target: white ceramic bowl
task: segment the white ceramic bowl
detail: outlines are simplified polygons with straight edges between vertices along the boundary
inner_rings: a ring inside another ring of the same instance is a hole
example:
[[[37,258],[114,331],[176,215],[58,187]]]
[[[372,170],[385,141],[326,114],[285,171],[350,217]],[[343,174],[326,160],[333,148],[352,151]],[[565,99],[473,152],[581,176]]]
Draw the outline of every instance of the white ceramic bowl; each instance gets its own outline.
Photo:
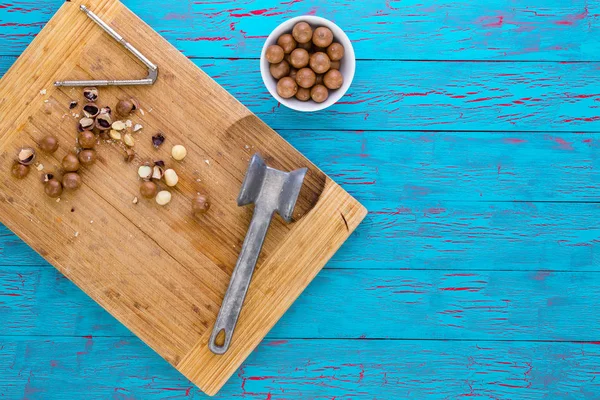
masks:
[[[261,53],[260,64],[261,75],[265,85],[273,97],[282,104],[289,108],[299,111],[306,112],[311,112],[324,109],[336,103],[346,92],[350,86],[354,77],[356,60],[354,52],[351,42],[345,33],[334,23],[326,19],[319,17],[306,15],[293,18],[284,22],[277,27],[273,31],[266,40]],[[269,71],[269,64],[265,56],[267,47],[273,44],[275,44],[280,35],[291,32],[295,24],[302,21],[309,23],[314,29],[320,26],[324,26],[328,28],[333,32],[334,38],[334,42],[339,42],[344,46],[345,52],[340,64],[340,72],[342,73],[344,80],[342,87],[336,90],[331,90],[328,99],[322,103],[317,103],[311,100],[304,102],[298,100],[294,97],[289,99],[285,99],[278,95],[276,88],[277,80],[272,77]]]

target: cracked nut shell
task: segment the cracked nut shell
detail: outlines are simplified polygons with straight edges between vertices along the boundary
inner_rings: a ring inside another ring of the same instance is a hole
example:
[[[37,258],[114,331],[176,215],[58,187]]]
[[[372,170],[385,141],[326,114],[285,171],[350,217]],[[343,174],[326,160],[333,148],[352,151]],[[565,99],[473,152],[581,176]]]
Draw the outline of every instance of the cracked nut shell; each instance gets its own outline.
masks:
[[[111,129],[112,125],[112,119],[110,114],[108,113],[100,113],[96,118],[95,124],[96,128],[102,131],[108,130]]]
[[[94,103],[87,103],[83,108],[83,114],[88,118],[95,118],[100,112],[100,108]]]
[[[25,165],[31,165],[35,161],[36,155],[35,151],[33,148],[29,147],[24,147],[19,150],[19,152],[17,158],[19,163]]]
[[[95,102],[98,98],[98,89],[95,87],[87,87],[83,89],[83,94],[84,98],[90,102]]]

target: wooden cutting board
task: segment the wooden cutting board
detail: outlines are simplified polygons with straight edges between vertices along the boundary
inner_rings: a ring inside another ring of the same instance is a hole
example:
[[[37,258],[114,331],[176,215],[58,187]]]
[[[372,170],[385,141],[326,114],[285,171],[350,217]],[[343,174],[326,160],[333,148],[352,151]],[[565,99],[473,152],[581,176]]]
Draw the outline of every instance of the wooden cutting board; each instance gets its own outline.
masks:
[[[137,158],[131,163],[125,163],[121,144],[101,143],[98,148],[99,162],[81,172],[84,184],[78,192],[64,193],[58,202],[44,195],[40,177],[43,172],[60,173],[60,161],[69,150],[74,150],[79,107],[69,111],[71,99],[83,103],[81,88],[56,88],[51,84],[57,79],[126,79],[145,77],[146,69],[79,10],[80,0],[66,2],[0,82],[0,207],[1,221],[207,394],[214,395],[258,344],[365,216],[366,209],[117,0],[86,1],[86,5],[159,66],[159,77],[155,85],[143,87],[100,88],[99,105],[114,107],[119,98],[136,96],[142,107],[130,120],[143,125],[142,131],[135,133]],[[273,219],[229,352],[219,357],[208,351],[207,343],[252,214],[252,207],[237,207],[236,199],[250,156],[258,151],[272,167],[289,171],[304,166],[310,168],[294,213],[297,222],[285,224],[279,216]],[[169,205],[161,208],[152,200],[132,201],[138,195],[137,167],[145,160],[165,160],[181,177]],[[62,145],[53,156],[38,152],[39,172],[35,167],[25,180],[15,180],[9,172],[19,146],[34,146],[47,132],[56,135]],[[212,203],[210,211],[197,221],[190,216],[190,198],[197,192],[207,193]],[[173,161],[169,155],[172,145],[183,144],[189,153],[183,162]],[[158,151],[151,146],[151,136],[160,130],[168,138]]]

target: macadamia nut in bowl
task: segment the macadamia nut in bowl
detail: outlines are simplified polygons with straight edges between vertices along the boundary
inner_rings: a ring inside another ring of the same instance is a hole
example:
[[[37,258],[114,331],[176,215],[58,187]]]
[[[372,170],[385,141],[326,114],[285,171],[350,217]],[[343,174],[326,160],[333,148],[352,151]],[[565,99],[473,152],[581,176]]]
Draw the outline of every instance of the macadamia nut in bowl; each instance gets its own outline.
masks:
[[[301,16],[286,21],[277,27],[268,37],[263,47],[260,63],[261,74],[266,87],[274,98],[287,107],[298,111],[307,112],[322,110],[334,104],[341,99],[351,85],[355,71],[355,55],[351,42],[345,33],[331,21],[315,16]]]

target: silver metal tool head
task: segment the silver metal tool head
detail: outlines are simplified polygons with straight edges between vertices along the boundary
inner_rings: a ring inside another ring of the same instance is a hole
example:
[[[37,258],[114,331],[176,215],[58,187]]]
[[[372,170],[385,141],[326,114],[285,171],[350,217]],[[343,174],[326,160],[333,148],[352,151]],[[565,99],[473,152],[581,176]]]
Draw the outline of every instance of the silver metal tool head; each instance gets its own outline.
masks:
[[[286,222],[291,222],[292,218],[292,214],[308,168],[303,168],[288,172],[284,172],[267,166],[260,155],[256,152],[250,161],[237,201],[238,206],[244,206],[252,203],[259,204],[269,207],[277,211]]]

